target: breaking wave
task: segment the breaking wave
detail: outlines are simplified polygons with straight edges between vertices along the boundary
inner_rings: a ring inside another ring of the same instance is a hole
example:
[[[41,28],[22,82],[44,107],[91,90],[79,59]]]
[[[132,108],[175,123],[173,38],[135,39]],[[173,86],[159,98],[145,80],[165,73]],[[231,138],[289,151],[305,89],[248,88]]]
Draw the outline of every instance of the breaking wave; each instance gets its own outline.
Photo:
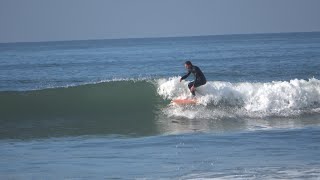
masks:
[[[197,93],[198,104],[186,106],[181,106],[170,103],[171,99],[191,97],[187,85],[188,81],[179,82],[179,76],[165,79],[133,80],[116,80],[83,85],[26,91],[0,91],[0,120],[1,126],[0,130],[1,138],[27,138],[32,135],[36,137],[105,134],[146,135],[170,132],[199,129],[199,130],[212,129],[220,130],[227,127],[231,129],[241,126],[245,129],[255,128],[256,126],[271,127],[288,126],[293,123],[301,123],[291,120],[297,116],[301,117],[302,124],[318,123],[320,111],[320,81],[314,78],[307,80],[278,81],[265,83],[255,83],[247,82],[235,83],[216,81],[210,81],[205,85],[198,88]],[[318,116],[309,121],[309,115]],[[266,117],[270,117],[267,122],[262,121]],[[272,122],[273,116],[278,120]]]
[[[183,116],[189,118],[194,118],[199,117],[206,118],[210,118],[234,116],[259,117],[272,116],[293,116],[300,115],[304,113],[311,113],[320,112],[320,80],[312,78],[308,80],[300,80],[296,79],[288,81],[276,81],[264,83],[258,83],[244,82],[236,83],[216,81],[210,81],[206,84],[198,88],[196,92],[197,95],[198,107],[190,106],[178,106],[175,108],[168,108],[164,111],[170,116]],[[157,91],[159,95],[165,99],[186,98],[190,98],[190,93],[187,87],[188,82],[180,82],[180,77],[175,77],[168,79],[162,79],[158,80],[158,86]]]

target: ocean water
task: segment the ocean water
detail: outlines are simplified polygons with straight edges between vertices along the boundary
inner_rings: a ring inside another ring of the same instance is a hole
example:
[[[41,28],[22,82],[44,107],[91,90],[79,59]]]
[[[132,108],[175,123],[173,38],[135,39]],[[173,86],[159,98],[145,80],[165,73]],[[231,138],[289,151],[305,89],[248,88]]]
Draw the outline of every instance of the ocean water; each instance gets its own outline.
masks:
[[[0,179],[320,179],[320,32],[312,33],[290,33],[159,38],[24,43],[0,43]],[[203,71],[208,81],[206,85],[197,88],[197,104],[180,106],[170,103],[172,99],[191,97],[187,85],[194,78],[191,76],[183,82],[179,82],[180,77],[185,74],[184,60],[190,60]]]

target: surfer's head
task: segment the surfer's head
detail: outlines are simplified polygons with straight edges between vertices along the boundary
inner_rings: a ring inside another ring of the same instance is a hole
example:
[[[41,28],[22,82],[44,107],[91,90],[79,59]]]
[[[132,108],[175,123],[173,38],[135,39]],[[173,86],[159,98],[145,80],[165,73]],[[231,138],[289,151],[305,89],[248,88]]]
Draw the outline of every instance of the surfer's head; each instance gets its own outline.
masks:
[[[185,68],[187,69],[189,69],[193,66],[192,65],[191,61],[186,61],[185,64]]]

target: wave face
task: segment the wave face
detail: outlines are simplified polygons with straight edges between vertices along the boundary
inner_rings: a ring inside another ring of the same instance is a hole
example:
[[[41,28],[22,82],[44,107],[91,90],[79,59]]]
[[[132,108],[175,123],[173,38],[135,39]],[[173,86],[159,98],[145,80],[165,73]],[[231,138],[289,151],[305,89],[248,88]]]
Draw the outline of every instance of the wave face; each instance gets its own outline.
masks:
[[[181,116],[189,118],[214,118],[228,116],[253,117],[261,118],[271,116],[289,117],[308,113],[320,112],[320,80],[313,78],[308,80],[300,80],[296,79],[288,81],[277,81],[265,83],[251,83],[247,82],[235,83],[216,81],[211,81],[197,89],[197,98],[200,106],[197,108],[180,108],[179,110],[170,108],[166,110],[167,114],[170,116]],[[159,86],[157,91],[164,99],[185,98],[190,97],[190,93],[187,87],[188,82],[179,82],[180,78],[176,77],[168,80],[163,79],[158,81]]]
[[[188,81],[179,82],[179,77],[151,80],[117,80],[77,86],[28,91],[12,91],[0,92],[0,120],[1,126],[0,130],[1,138],[22,138],[100,134],[148,135],[166,133],[187,130],[220,130],[222,126],[231,129],[241,127],[248,130],[248,123],[252,127],[267,124],[261,121],[265,118],[269,120],[273,118],[291,119],[295,117],[306,117],[310,115],[318,115],[320,111],[320,81],[314,78],[307,80],[278,81],[265,83],[253,83],[247,82],[235,83],[216,81],[211,81],[197,89],[197,97],[199,102],[197,105],[183,106],[174,105],[169,102],[175,98],[186,98],[191,96],[187,86]]]
[[[77,135],[98,134],[136,134],[141,135],[148,134],[152,134],[156,132],[154,123],[154,119],[157,101],[156,90],[152,83],[145,81],[140,81],[124,80],[122,81],[114,81],[70,87],[20,92],[0,92],[0,97],[1,101],[0,108],[0,113],[1,129],[4,137],[15,138],[27,138],[30,136],[43,136],[47,135],[54,136]],[[35,130],[31,134],[30,130]]]

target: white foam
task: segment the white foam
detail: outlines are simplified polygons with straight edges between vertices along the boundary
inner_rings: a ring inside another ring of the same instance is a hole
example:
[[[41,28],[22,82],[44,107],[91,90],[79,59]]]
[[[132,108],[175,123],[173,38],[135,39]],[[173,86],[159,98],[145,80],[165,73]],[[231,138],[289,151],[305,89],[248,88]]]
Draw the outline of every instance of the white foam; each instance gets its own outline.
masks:
[[[244,115],[257,117],[266,116],[291,116],[298,115],[305,112],[319,112],[320,106],[320,80],[313,78],[306,80],[300,80],[296,79],[288,81],[276,81],[264,83],[253,83],[247,82],[235,83],[216,81],[210,81],[206,84],[198,88],[196,93],[200,105],[201,105],[207,108],[193,108],[193,109],[182,107],[177,108],[174,110],[167,110],[168,115],[180,116],[184,116],[188,118],[198,117],[200,116],[205,118],[220,115],[227,112],[218,112],[217,109],[221,109],[228,110],[228,112],[233,111],[234,115]],[[189,97],[190,93],[188,87],[187,88],[188,81],[179,82],[180,76],[167,79],[159,79],[157,83],[158,87],[158,94],[165,99],[184,98]]]
[[[165,98],[166,99],[181,98],[185,98],[189,96],[190,96],[190,92],[187,87],[187,84],[189,84],[185,81],[180,82],[180,78],[178,77],[172,77],[174,78],[164,79],[159,79],[157,83],[158,85],[158,94]]]

